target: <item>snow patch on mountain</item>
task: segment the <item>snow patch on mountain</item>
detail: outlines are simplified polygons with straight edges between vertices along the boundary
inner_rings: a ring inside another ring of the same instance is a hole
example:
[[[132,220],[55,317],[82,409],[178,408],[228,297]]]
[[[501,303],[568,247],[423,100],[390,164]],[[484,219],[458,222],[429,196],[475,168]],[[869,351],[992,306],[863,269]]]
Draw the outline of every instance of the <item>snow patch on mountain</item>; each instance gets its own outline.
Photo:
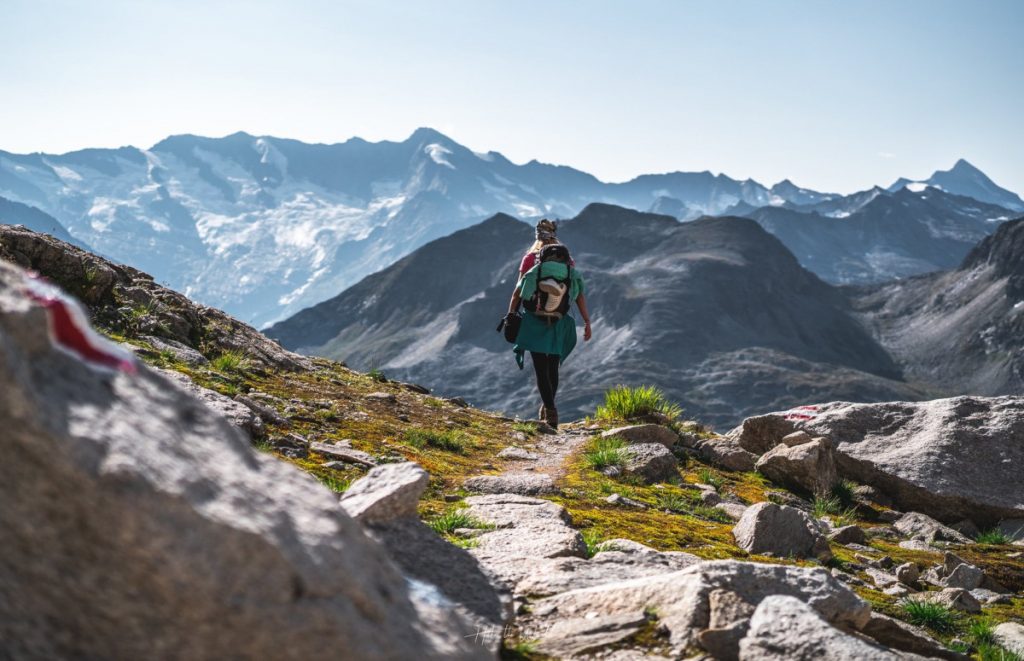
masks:
[[[433,162],[455,170],[455,166],[446,158],[447,155],[451,155],[452,151],[440,144],[435,143],[426,146],[424,149]]]

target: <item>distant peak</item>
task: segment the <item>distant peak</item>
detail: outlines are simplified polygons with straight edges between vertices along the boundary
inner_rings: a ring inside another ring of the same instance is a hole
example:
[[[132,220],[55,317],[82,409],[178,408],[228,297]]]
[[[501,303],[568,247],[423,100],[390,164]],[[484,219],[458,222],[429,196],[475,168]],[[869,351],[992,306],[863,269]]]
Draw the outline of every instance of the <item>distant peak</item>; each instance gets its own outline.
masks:
[[[959,158],[951,169],[951,171],[963,171],[980,172],[980,170],[975,166],[967,161],[967,159]]]
[[[410,136],[409,141],[413,141],[432,140],[432,141],[445,140],[451,142],[450,138],[436,130],[428,127],[419,127]]]

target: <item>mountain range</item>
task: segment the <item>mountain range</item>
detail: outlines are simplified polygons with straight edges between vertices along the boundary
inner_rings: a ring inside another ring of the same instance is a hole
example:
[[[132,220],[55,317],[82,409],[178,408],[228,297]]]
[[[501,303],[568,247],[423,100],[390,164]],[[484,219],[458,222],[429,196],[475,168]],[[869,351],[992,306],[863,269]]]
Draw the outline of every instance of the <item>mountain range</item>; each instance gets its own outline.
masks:
[[[203,303],[223,309],[258,326],[265,326],[333,296],[430,241],[475,224],[499,211],[526,221],[540,216],[571,217],[592,202],[610,203],[639,210],[652,210],[684,221],[711,214],[751,215],[767,226],[780,227],[784,222],[755,211],[768,206],[831,219],[854,213],[859,199],[900,191],[843,196],[804,189],[786,180],[771,186],[708,172],[648,174],[623,183],[606,183],[580,170],[533,161],[516,165],[497,152],[477,153],[426,127],[400,142],[369,142],[356,138],[330,145],[238,133],[221,138],[174,135],[149,148],[88,149],[60,155],[0,153],[0,195],[11,202],[34,207],[53,221],[37,219],[32,227],[43,229],[46,225],[115,260],[131,264]],[[998,186],[963,160],[948,172],[937,172],[926,183],[928,194],[972,195],[980,202],[975,211],[957,210],[968,227],[959,247],[964,251],[994,225],[985,222],[1011,216],[1021,199]],[[837,282],[866,282],[948,266],[962,257],[953,250],[938,255],[899,255],[875,268],[870,257],[853,255],[853,264],[834,273],[825,267],[818,275]],[[24,209],[13,214],[0,207],[0,222],[23,222]],[[919,212],[910,208],[885,221],[896,225]],[[806,267],[818,268],[799,247],[788,243]],[[846,239],[827,237],[810,241],[813,246]],[[778,228],[785,243],[790,234]]]
[[[804,268],[782,242],[749,218],[707,217],[683,224],[670,217],[594,203],[559,229],[587,280],[596,337],[566,361],[560,409],[570,416],[591,410],[606,388],[621,383],[654,383],[693,414],[716,425],[729,425],[756,410],[780,410],[813,401],[839,400],[858,401],[912,400],[984,390],[986,395],[1021,391],[1024,359],[1019,340],[1024,314],[1024,261],[1020,254],[1024,220],[1001,224],[993,236],[984,238],[958,269],[876,286],[835,287]],[[537,407],[531,371],[517,371],[509,347],[493,329],[515,282],[517,264],[532,235],[527,225],[501,213],[480,224],[432,242],[335,297],[268,329],[267,334],[293,350],[345,360],[358,368],[378,368],[398,378],[428,383],[443,394],[462,393],[476,405],[528,415]]]

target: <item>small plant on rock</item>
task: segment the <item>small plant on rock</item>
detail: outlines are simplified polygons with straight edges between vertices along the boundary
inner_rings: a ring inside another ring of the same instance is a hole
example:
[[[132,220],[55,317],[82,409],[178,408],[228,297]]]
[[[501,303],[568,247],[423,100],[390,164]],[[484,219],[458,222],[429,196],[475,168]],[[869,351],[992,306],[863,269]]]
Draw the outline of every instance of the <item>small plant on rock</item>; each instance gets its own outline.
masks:
[[[604,404],[597,407],[595,414],[598,419],[609,420],[631,420],[657,414],[663,416],[669,421],[675,420],[682,413],[682,409],[677,405],[668,401],[659,388],[652,386],[616,386],[606,392]]]
[[[999,528],[994,528],[980,533],[975,540],[977,544],[1003,545],[1011,543],[1011,541],[1008,536],[1003,533]]]
[[[626,450],[627,442],[614,436],[609,438],[598,438],[593,441],[589,449],[584,452],[584,458],[588,465],[596,470],[601,470],[613,466],[623,467],[626,459]]]
[[[375,367],[367,371],[367,376],[376,382],[387,382],[387,378],[382,371]]]
[[[915,599],[909,599],[903,602],[902,607],[909,621],[913,624],[925,627],[941,633],[947,633],[954,630],[956,622],[956,616],[953,611],[944,605]]]

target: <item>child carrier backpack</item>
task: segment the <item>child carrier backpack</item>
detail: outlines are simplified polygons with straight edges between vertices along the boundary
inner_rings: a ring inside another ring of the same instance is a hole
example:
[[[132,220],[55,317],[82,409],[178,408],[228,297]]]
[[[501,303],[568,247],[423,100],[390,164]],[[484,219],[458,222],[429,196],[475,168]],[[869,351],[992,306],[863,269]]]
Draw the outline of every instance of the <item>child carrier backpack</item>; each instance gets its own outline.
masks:
[[[559,319],[568,313],[571,301],[569,295],[572,276],[572,269],[569,251],[564,245],[558,244],[544,246],[541,250],[537,259],[538,277],[537,288],[532,298],[524,302],[524,307],[535,315],[555,319]],[[540,277],[541,270],[545,262],[555,262],[564,263],[567,268],[566,278],[561,279],[550,276]]]

